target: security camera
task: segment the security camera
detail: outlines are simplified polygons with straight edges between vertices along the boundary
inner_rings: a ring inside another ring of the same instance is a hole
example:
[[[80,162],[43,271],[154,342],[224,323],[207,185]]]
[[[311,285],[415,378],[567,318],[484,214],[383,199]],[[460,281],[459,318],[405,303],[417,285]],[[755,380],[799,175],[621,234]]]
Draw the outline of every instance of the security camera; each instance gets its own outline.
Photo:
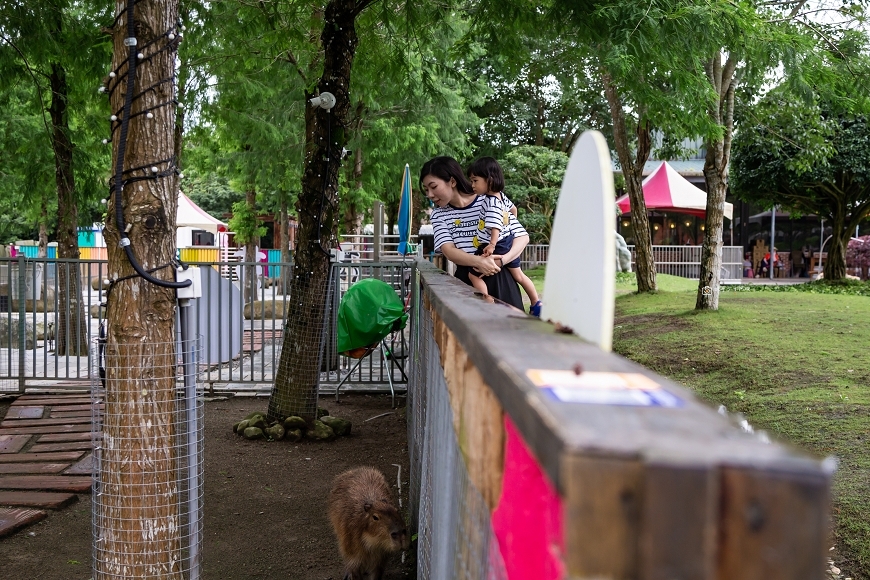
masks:
[[[311,105],[315,107],[320,107],[327,110],[333,108],[336,102],[336,99],[334,95],[328,92],[323,92],[318,96],[311,99],[310,100]]]

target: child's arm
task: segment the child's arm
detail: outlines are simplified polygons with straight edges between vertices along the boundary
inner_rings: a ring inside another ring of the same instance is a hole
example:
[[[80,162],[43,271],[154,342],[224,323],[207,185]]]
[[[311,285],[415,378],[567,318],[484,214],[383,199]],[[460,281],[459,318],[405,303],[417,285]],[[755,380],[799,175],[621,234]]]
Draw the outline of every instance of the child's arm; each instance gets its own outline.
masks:
[[[509,211],[515,216],[513,217],[518,217],[517,208],[515,205],[512,205]]]
[[[500,234],[500,230],[497,228],[490,228],[490,240],[489,244],[485,247],[483,255],[485,256],[489,256],[493,253],[499,238]]]

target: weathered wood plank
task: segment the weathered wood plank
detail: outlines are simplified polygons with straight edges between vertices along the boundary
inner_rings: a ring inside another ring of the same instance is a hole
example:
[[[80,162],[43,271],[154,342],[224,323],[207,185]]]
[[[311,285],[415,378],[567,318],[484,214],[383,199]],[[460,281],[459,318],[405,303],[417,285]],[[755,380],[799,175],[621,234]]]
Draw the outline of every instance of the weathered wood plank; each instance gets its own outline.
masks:
[[[91,400],[90,397],[73,397],[53,396],[45,398],[33,396],[29,397],[20,397],[10,404],[11,406],[28,405],[73,405],[90,404]]]
[[[20,506],[38,508],[55,509],[59,509],[77,501],[78,495],[70,493],[48,492],[12,491],[0,491],[0,505],[5,506]]]
[[[92,416],[92,410],[72,411],[56,411],[52,410],[50,413],[50,418],[56,419],[67,418],[90,417]]]
[[[79,441],[59,443],[37,444],[30,448],[30,452],[35,453],[48,453],[61,451],[78,450],[89,450],[93,448],[93,443],[89,440],[87,441]]]
[[[639,578],[646,580],[672,580],[678,578],[698,580],[715,580],[717,552],[716,548],[719,501],[719,488],[718,471],[714,468],[696,465],[685,465],[678,463],[648,463],[644,472],[640,543],[640,565]]]
[[[5,435],[20,434],[37,434],[60,433],[85,432],[91,430],[91,424],[77,424],[73,425],[60,425],[21,427],[3,428],[0,432]]]
[[[91,486],[91,478],[84,476],[50,475],[15,475],[2,477],[2,485],[3,489],[18,490],[24,489],[29,490],[68,491],[80,493],[87,492]]]
[[[643,466],[639,460],[601,457],[567,455],[562,466],[565,506],[564,521],[566,546],[572,547],[566,552],[566,562],[570,578],[610,578],[614,580],[626,580],[638,578],[640,522],[643,488]]]
[[[17,453],[27,444],[32,437],[29,435],[18,435],[4,434],[0,436],[0,454]]]
[[[70,463],[52,463],[30,462],[22,463],[0,463],[0,474],[49,474],[58,473],[70,467]],[[3,488],[3,479],[0,477],[0,488]]]
[[[65,475],[91,475],[94,470],[94,458],[93,454],[89,454],[64,472]]]
[[[45,410],[45,406],[15,406],[8,409],[5,419],[38,419],[42,417]]]
[[[821,475],[814,477],[803,474],[761,472],[729,467],[723,469],[721,479],[722,484],[721,519],[719,530],[720,552],[718,578],[738,578],[742,580],[789,580],[795,578],[821,580],[824,576],[825,562],[824,557],[828,546],[827,529],[829,524],[826,507],[828,503],[827,480]]]
[[[55,405],[51,406],[51,412],[67,412],[86,411],[90,412],[93,407],[89,404],[85,405],[61,405],[57,406]],[[104,409],[104,404],[101,403],[96,406],[100,409]]]
[[[47,516],[46,512],[39,510],[20,508],[0,508],[0,538],[8,535],[26,526],[37,522],[43,519]]]
[[[63,452],[35,453],[20,453],[5,455],[0,455],[0,464],[7,463],[42,462],[62,461],[63,462],[73,462],[79,459],[84,455],[84,451],[67,451]]]
[[[94,435],[94,432],[78,432],[76,433],[55,433],[42,435],[37,439],[37,443],[52,443],[76,441],[86,441],[91,440]]]
[[[7,428],[28,427],[64,425],[83,424],[92,422],[90,416],[85,417],[65,418],[22,419],[8,419],[0,422],[0,434]]]

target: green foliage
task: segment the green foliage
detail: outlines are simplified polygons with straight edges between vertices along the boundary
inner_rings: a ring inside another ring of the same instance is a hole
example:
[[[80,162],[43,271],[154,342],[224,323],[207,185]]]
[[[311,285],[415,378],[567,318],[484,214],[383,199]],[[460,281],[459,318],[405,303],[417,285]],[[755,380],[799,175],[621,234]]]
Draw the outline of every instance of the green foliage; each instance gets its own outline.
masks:
[[[246,201],[242,200],[232,204],[232,216],[227,223],[228,227],[235,235],[235,239],[238,244],[243,245],[255,240],[267,233],[267,228],[261,225],[262,222],[257,218],[257,214],[250,208]]]
[[[53,68],[64,69],[68,94],[67,106],[80,225],[88,225],[99,219],[102,209],[98,200],[106,195],[105,183],[110,165],[111,149],[100,142],[108,133],[106,101],[96,90],[110,60],[111,47],[109,38],[99,28],[111,20],[109,5],[88,0],[81,2],[35,0],[27,2],[8,2],[0,4],[0,105],[4,113],[0,120],[0,171],[0,217],[0,236],[8,238],[35,233],[43,201],[47,204],[49,229],[54,226],[57,201],[51,121],[48,110],[53,99],[48,80]]]
[[[777,285],[752,284],[730,285],[721,286],[721,291],[734,292],[805,292],[817,294],[829,294],[863,296],[870,296],[870,282],[849,279],[832,281],[822,279],[801,284]]]
[[[751,110],[749,122],[742,124],[734,143],[732,188],[740,198],[766,208],[776,205],[801,214],[817,214],[832,220],[838,217],[839,210],[848,221],[844,226],[852,231],[856,225],[870,214],[870,126],[866,118],[831,114],[814,104],[807,104],[779,91],[769,95]]]
[[[549,243],[552,227],[552,222],[569,156],[563,152],[532,145],[523,145],[510,150],[501,163],[505,177],[507,195],[517,206],[519,219],[529,233],[531,243]]]
[[[232,214],[234,202],[244,201],[244,194],[232,188],[227,177],[214,173],[198,174],[195,170],[186,173],[181,185],[183,192],[202,209],[211,215],[220,219],[225,215]]]

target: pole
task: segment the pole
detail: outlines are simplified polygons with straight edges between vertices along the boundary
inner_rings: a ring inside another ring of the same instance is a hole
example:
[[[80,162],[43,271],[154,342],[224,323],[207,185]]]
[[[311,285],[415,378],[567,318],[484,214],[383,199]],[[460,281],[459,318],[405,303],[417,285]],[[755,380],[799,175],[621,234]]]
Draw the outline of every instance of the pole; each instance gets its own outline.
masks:
[[[23,394],[26,388],[26,288],[27,285],[25,256],[23,252],[19,252],[17,256],[18,274],[17,290],[18,310],[18,351],[19,361],[18,370],[19,392]]]
[[[189,580],[199,580],[201,565],[199,528],[201,517],[199,501],[200,484],[199,479],[199,471],[201,463],[201,452],[198,439],[199,433],[196,380],[197,359],[195,332],[192,326],[191,299],[179,299],[179,308],[183,372],[184,395],[186,408],[187,468],[187,494],[189,505],[188,528],[190,563]]]
[[[772,281],[774,278],[774,274],[775,256],[774,252],[775,232],[775,220],[776,206],[774,206],[771,211],[771,232],[769,268],[770,278]]]
[[[374,230],[373,235],[373,262],[377,263],[381,261],[381,254],[383,239],[384,215],[384,204],[378,200],[373,203],[373,226]]]

